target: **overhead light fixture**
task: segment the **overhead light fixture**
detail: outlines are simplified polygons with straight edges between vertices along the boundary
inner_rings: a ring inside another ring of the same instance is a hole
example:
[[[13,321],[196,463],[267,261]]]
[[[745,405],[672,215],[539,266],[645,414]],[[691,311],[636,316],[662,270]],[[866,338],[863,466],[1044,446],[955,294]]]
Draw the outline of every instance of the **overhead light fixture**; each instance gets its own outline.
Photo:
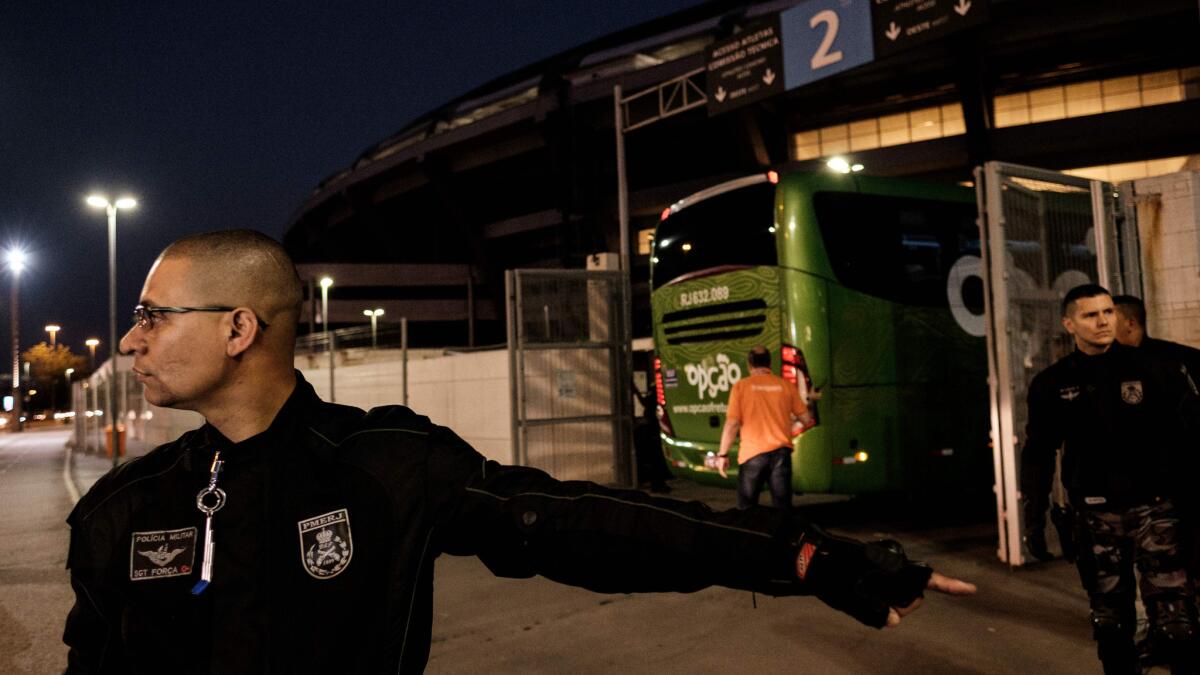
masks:
[[[865,167],[859,163],[851,164],[846,158],[839,156],[835,156],[826,161],[826,165],[829,169],[836,172],[845,174],[853,172],[861,172]]]

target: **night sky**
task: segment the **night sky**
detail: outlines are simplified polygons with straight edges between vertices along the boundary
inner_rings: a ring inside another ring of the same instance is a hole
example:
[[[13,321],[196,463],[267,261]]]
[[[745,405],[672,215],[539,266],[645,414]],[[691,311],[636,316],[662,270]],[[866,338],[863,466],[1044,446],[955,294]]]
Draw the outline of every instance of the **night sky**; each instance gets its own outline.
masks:
[[[21,348],[49,338],[42,328],[49,322],[63,325],[58,341],[85,355],[84,338],[100,337],[99,360],[108,350],[107,239],[105,214],[83,203],[92,191],[137,197],[139,208],[118,213],[118,329],[123,332],[149,266],[162,247],[183,234],[230,227],[250,227],[280,238],[289,219],[318,182],[350,164],[362,150],[399,130],[414,119],[492,79],[595,38],[697,4],[699,0],[526,0],[518,2],[5,2],[0,13],[0,244],[22,243],[33,256],[20,281]],[[0,352],[9,364],[10,274],[0,280]]]

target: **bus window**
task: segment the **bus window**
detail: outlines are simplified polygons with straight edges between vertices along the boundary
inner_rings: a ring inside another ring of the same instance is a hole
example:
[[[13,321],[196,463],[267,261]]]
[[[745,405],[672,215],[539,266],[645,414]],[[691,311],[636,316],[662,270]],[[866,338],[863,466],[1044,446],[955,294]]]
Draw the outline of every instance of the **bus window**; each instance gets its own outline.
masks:
[[[684,275],[720,266],[739,265],[753,266],[778,264],[774,231],[774,184],[764,183],[719,194],[680,211],[663,220],[658,226],[653,249],[654,289],[658,288]]]
[[[819,192],[813,195],[814,210],[834,274],[839,282],[849,288],[881,298],[910,305],[934,307],[946,305],[945,281],[950,267],[963,255],[980,255],[975,204],[959,203],[856,193]]]

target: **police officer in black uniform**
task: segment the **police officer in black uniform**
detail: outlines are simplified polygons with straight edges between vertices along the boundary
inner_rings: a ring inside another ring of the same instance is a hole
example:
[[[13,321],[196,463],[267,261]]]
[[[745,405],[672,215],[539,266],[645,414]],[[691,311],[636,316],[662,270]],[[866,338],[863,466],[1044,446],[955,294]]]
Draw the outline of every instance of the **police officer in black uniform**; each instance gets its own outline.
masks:
[[[1140,673],[1134,642],[1136,623],[1134,567],[1141,572],[1141,588],[1156,651],[1169,659],[1174,672],[1193,672],[1196,663],[1197,618],[1179,541],[1180,527],[1173,499],[1187,478],[1177,470],[1182,455],[1197,452],[1193,435],[1200,416],[1200,401],[1193,383],[1174,363],[1115,342],[1115,312],[1112,298],[1104,288],[1090,284],[1069,290],[1062,303],[1063,326],[1074,338],[1076,350],[1037,375],[1030,386],[1027,436],[1021,458],[1021,487],[1025,502],[1025,527],[1031,552],[1044,551],[1045,512],[1058,448],[1063,447],[1062,479],[1079,520],[1080,540],[1077,565],[1091,604],[1094,635],[1105,673]]]
[[[498,576],[527,577],[536,574],[601,592],[690,591],[717,584],[776,595],[812,595],[872,626],[894,625],[918,606],[924,588],[964,595],[975,588],[906,559],[898,544],[866,544],[833,536],[797,519],[784,519],[767,509],[713,513],[708,507],[580,482],[560,482],[539,471],[490,463],[450,431],[400,406],[363,410],[324,403],[293,369],[293,347],[302,289],[283,247],[257,232],[228,231],[190,237],[173,244],[159,257],[146,280],[133,327],[121,341],[149,403],[203,413],[206,425],[113,470],[97,483],[72,511],[69,565],[76,602],[67,620],[68,673],[405,673],[422,671],[429,655],[434,559],[442,553],[477,555]]]
[[[1166,359],[1175,361],[1184,366],[1194,381],[1200,376],[1200,349],[1170,341],[1151,337],[1148,333],[1145,303],[1140,298],[1130,295],[1120,295],[1113,298],[1117,316],[1115,339],[1123,345],[1142,348]]]

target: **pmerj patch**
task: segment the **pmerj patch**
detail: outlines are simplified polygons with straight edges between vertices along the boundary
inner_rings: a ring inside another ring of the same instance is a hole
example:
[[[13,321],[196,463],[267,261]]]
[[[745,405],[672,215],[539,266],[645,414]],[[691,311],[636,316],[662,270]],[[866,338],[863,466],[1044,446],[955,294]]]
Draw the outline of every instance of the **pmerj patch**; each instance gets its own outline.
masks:
[[[1121,383],[1121,396],[1123,401],[1128,404],[1133,405],[1141,403],[1143,399],[1143,387],[1141,381],[1127,381]]]
[[[348,512],[346,508],[299,521],[300,550],[302,563],[307,573],[317,579],[327,579],[339,575],[349,564],[353,553],[353,547]]]
[[[191,575],[193,568],[197,536],[197,527],[132,533],[131,540],[130,567],[130,579],[136,581],[184,576]]]

